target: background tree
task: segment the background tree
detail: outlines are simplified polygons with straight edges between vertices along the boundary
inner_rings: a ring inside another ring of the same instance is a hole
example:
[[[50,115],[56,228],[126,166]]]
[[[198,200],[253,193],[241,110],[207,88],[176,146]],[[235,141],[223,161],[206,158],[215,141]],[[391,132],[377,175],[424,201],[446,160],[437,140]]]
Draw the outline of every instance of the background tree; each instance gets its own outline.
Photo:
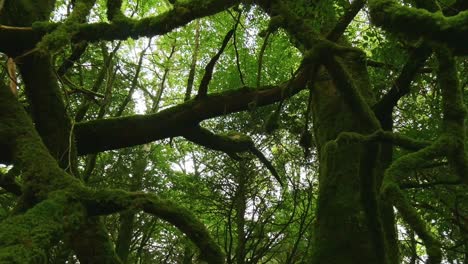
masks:
[[[172,1],[21,0],[0,2],[0,50],[3,62],[0,74],[0,210],[0,262],[19,263],[239,263],[468,263],[468,225],[466,129],[468,14],[467,1],[374,0],[370,1],[278,0],[230,1],[208,0]]]

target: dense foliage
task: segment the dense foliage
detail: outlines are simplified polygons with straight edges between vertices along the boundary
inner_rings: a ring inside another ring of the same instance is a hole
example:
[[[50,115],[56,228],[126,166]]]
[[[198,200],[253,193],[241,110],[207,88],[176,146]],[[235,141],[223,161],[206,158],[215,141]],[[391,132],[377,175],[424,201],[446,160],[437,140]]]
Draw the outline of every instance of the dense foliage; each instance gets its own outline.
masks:
[[[468,263],[468,162],[466,146],[466,104],[468,100],[468,5],[466,0],[255,0],[251,1],[219,0],[38,0],[0,1],[0,217],[0,263],[388,263]]]

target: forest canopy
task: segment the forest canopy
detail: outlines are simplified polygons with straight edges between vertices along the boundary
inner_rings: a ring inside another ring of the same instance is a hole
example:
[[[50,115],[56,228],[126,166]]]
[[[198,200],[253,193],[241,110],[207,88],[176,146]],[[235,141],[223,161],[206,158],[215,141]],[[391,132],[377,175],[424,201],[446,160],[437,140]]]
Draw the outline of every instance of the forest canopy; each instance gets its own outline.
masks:
[[[67,0],[0,0],[0,221],[0,263],[292,263],[333,264],[468,263],[468,164],[466,130],[468,91],[468,1],[464,0]]]

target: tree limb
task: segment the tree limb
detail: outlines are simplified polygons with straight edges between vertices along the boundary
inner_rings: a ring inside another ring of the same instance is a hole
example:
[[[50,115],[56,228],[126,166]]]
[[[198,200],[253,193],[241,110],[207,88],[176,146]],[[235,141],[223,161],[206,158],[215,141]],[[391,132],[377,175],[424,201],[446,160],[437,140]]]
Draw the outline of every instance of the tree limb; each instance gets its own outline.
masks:
[[[205,226],[197,219],[193,215],[190,211],[171,202],[161,199],[154,195],[142,193],[131,193],[119,190],[101,190],[96,192],[90,192],[81,196],[80,200],[85,204],[88,209],[89,214],[94,216],[101,215],[106,215],[126,210],[141,210],[164,220],[175,226],[190,238],[200,250],[200,255],[201,259],[213,264],[224,263],[224,255],[216,242],[211,237]]]
[[[432,53],[432,49],[427,44],[423,44],[411,52],[406,63],[403,67],[400,74],[397,78],[393,83],[391,89],[374,105],[373,109],[378,118],[382,121],[385,118],[391,115],[395,106],[396,106],[399,100],[410,92],[410,87],[411,83],[422,67],[427,59]]]
[[[194,126],[204,120],[223,115],[248,110],[250,105],[255,102],[257,106],[267,105],[293,95],[304,89],[308,74],[308,68],[304,68],[294,79],[276,86],[267,86],[257,89],[245,87],[237,90],[216,94],[211,94],[204,98],[197,100],[190,100],[170,108],[165,109],[157,113],[148,115],[138,115],[98,120],[75,124],[75,135],[79,155],[94,153],[142,144],[166,138],[184,135],[184,131]],[[129,131],[127,127],[133,127]]]
[[[72,37],[73,42],[85,41],[96,42],[103,40],[125,40],[132,38],[148,37],[166,34],[174,29],[185,25],[195,19],[216,14],[242,1],[238,0],[210,0],[208,1],[196,0],[177,4],[174,8],[160,15],[138,19],[130,19],[119,20],[114,23],[98,22],[99,23],[76,24],[74,27],[74,33]],[[53,31],[64,23],[37,22],[33,26],[33,31],[26,30],[4,29],[0,29],[0,39],[26,39],[31,43],[24,43],[24,45],[13,45],[13,42],[0,42],[0,51],[7,54],[12,53],[24,52],[33,48],[37,42],[44,35]],[[59,46],[59,43],[54,44]]]
[[[270,161],[263,155],[263,153],[256,148],[254,143],[251,138],[245,135],[235,132],[228,133],[224,135],[217,135],[201,127],[197,126],[193,128],[186,131],[183,135],[185,138],[199,145],[215,150],[222,151],[226,153],[231,156],[238,153],[246,152],[250,152],[256,156],[267,168],[272,174],[282,187],[283,184],[279,175],[276,170],[272,165]]]
[[[216,63],[224,51],[229,41],[234,34],[235,33],[235,29],[231,29],[226,35],[218,52],[211,59],[205,68],[205,72],[203,77],[199,86],[197,97],[198,99],[207,96],[208,88],[208,86],[212,78],[214,68]]]
[[[446,17],[438,13],[433,13],[423,9],[418,9],[399,5],[394,0],[371,0],[369,5],[372,22],[377,25],[388,31],[393,32],[398,34],[402,34],[411,39],[422,38],[437,43],[445,43],[459,55],[468,54],[468,28],[464,25],[468,24],[468,11],[461,12],[454,16]]]

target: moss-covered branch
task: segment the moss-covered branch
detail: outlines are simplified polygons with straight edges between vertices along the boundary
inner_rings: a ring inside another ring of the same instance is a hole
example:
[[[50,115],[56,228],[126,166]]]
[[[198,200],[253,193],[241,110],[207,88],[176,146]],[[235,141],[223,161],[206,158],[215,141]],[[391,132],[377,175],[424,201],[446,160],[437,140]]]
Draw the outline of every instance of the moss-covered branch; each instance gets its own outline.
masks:
[[[413,39],[418,38],[423,38],[434,42],[447,44],[450,48],[454,49],[457,54],[468,54],[468,29],[468,11],[461,12],[454,16],[449,17],[445,17],[441,12],[433,13],[423,9],[412,8],[400,5],[392,0],[373,0],[369,2],[371,14],[372,22],[377,25],[388,31],[404,35],[409,38]]]
[[[86,17],[95,3],[95,0],[76,0],[73,11],[65,21],[54,29],[53,31],[45,35],[40,42],[36,46],[39,52],[46,53],[50,51],[54,51],[70,43],[73,36],[77,31],[77,24],[84,22]]]
[[[391,166],[386,170],[381,188],[381,193],[385,199],[393,204],[397,208],[405,222],[407,222],[422,240],[426,248],[430,263],[440,263],[442,256],[440,243],[428,227],[415,208],[413,208],[399,186],[399,182],[406,176],[410,174],[414,171],[431,163],[434,158],[441,157],[447,140],[443,138],[438,140],[429,146],[416,152],[405,155],[401,157],[391,164]]]
[[[35,263],[46,262],[45,254],[66,230],[69,231],[75,223],[84,217],[84,209],[72,201],[71,190],[78,191],[83,187],[78,181],[59,168],[57,162],[49,153],[35,129],[28,115],[7,87],[0,85],[0,137],[8,139],[12,150],[12,160],[16,168],[21,168],[23,182],[22,193],[15,211],[17,215],[0,223],[0,262],[9,263]]]
[[[60,41],[53,41],[52,36],[50,42],[54,49],[58,48],[68,43],[70,38],[75,42],[85,41],[92,42],[97,42],[103,40],[126,40],[130,38],[148,37],[166,34],[174,29],[185,25],[193,20],[218,13],[241,2],[240,0],[211,0],[207,1],[199,0],[186,1],[188,2],[179,3],[172,9],[159,15],[138,19],[118,19],[110,23],[104,22],[80,24],[74,22],[71,29],[68,33],[65,39],[62,34],[56,34]],[[52,32],[63,25],[63,23],[38,22],[33,25],[33,31],[26,30],[4,29],[0,29],[0,39],[17,39],[27,41],[27,43],[21,43],[21,45],[13,44],[9,42],[0,42],[0,51],[9,54],[21,54],[33,48],[42,36]]]
[[[48,263],[47,255],[48,251],[60,238],[64,231],[64,220],[66,208],[64,201],[53,199],[48,199],[38,204],[33,208],[29,210],[24,214],[8,218],[0,224],[0,263]],[[68,223],[73,225],[73,222]]]
[[[449,140],[449,144],[446,146],[447,150],[447,157],[450,164],[455,170],[462,181],[466,184],[468,184],[468,157],[465,146],[466,142],[466,129],[465,120],[467,112],[466,108],[464,104],[463,92],[459,82],[455,61],[452,53],[445,47],[437,48],[437,58],[439,63],[438,70],[438,79],[440,88],[442,92],[443,126],[444,133]]]
[[[125,40],[130,37],[135,39],[141,37],[149,37],[157,35],[161,35],[186,24],[195,19],[215,14],[224,10],[240,2],[239,0],[227,0],[229,1],[213,0],[206,1],[198,0],[192,0],[175,5],[173,9],[156,16],[139,19],[120,19],[112,23],[107,23],[103,22],[77,25],[77,32],[72,39],[77,40],[86,40],[92,42],[96,42],[102,40]],[[48,32],[61,24],[46,24],[40,23],[33,26],[36,30]]]
[[[266,86],[258,89],[246,87],[231,91],[215,94],[211,94],[204,98],[195,100],[190,100],[152,115],[138,115],[78,123],[75,127],[75,133],[79,155],[99,152],[142,144],[161,139],[183,135],[184,131],[194,126],[204,120],[223,115],[248,110],[250,105],[264,106],[281,100],[286,97],[294,95],[303,89],[307,80],[308,69],[304,68],[294,79],[276,86]],[[132,126],[131,130],[125,129]]]
[[[125,17],[121,10],[122,4],[122,0],[107,0],[106,4],[107,12],[107,17],[109,21],[113,21],[115,19],[125,19]]]
[[[381,142],[390,143],[396,146],[399,146],[411,150],[419,150],[426,147],[430,145],[430,142],[426,141],[417,140],[400,134],[386,131],[379,130],[369,135],[363,135],[358,133],[350,132],[344,132],[340,133],[336,140],[337,143],[342,142]]]
[[[170,223],[176,227],[190,238],[200,251],[200,258],[206,262],[215,264],[224,263],[224,255],[216,242],[212,239],[204,225],[199,220],[195,218],[191,212],[184,208],[171,202],[161,199],[155,195],[140,193],[132,193],[116,190],[105,190],[86,194],[81,196],[81,200],[86,206],[91,215],[101,215],[114,213],[126,210],[141,210],[149,214],[153,215]]]

